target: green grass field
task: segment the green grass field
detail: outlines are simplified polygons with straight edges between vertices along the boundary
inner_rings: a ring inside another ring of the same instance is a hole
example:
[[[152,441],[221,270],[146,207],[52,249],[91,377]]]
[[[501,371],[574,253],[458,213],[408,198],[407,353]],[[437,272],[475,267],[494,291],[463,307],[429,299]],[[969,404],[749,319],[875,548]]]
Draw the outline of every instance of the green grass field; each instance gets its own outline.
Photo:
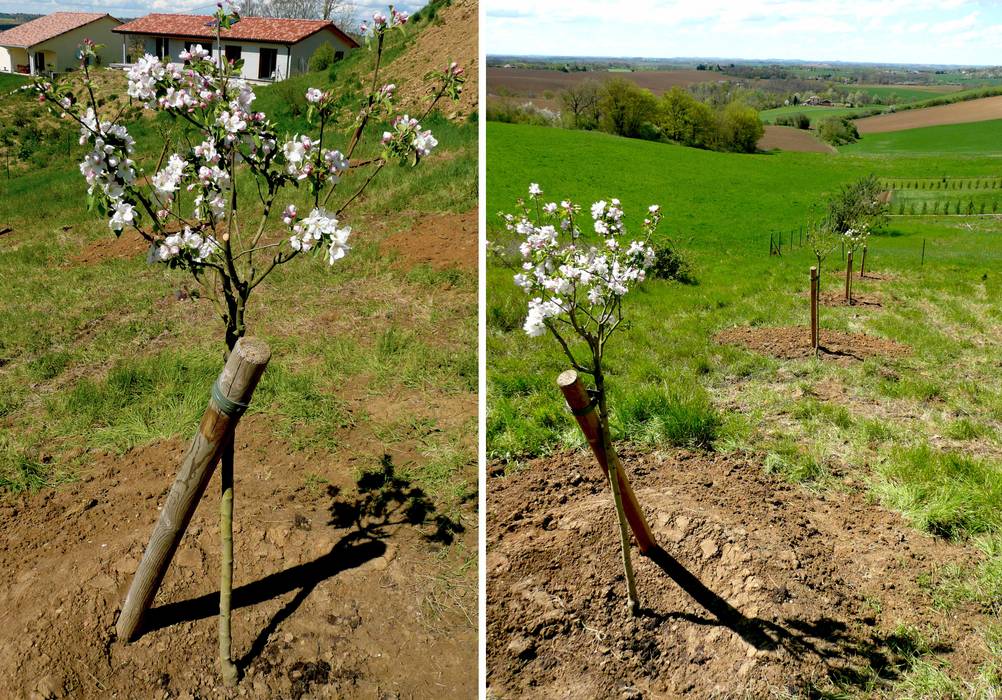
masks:
[[[980,158],[1002,155],[999,146],[1002,129],[1002,119],[978,122],[936,126],[892,132],[865,135],[856,143],[840,147],[843,153],[903,156],[922,154],[929,155],[962,155]]]
[[[863,86],[851,86],[853,91],[860,90],[878,98],[896,97],[898,104],[920,101],[940,95],[948,95],[960,91],[959,87],[946,91],[933,87],[928,87],[905,85],[892,86],[888,85],[867,85]]]
[[[914,349],[910,355],[843,366],[812,360],[785,362],[712,342],[714,332],[735,325],[770,326],[807,324],[805,292],[812,257],[806,248],[785,248],[783,258],[768,257],[769,231],[793,229],[817,213],[824,196],[853,179],[871,172],[886,178],[919,178],[932,172],[985,177],[998,172],[995,157],[775,153],[767,155],[723,154],[584,132],[490,123],[488,127],[488,237],[505,243],[494,212],[511,210],[531,182],[539,182],[548,200],[570,198],[586,206],[596,199],[618,196],[634,221],[649,203],[660,203],[666,213],[660,235],[670,238],[690,257],[698,284],[649,281],[624,303],[631,326],[613,339],[606,351],[615,436],[650,449],[711,443],[716,450],[747,449],[761,455],[770,469],[819,489],[839,487],[830,473],[849,471],[868,484],[874,497],[926,529],[949,528],[953,537],[983,546],[991,555],[982,569],[963,572],[949,590],[966,592],[953,601],[989,601],[1002,590],[1002,519],[994,502],[1002,487],[1002,378],[997,368],[1002,302],[1002,221],[899,216],[871,239],[868,268],[896,276],[880,285],[858,281],[859,290],[894,300],[876,312],[824,307],[822,326],[895,339]],[[581,443],[553,382],[567,363],[551,338],[528,338],[521,329],[526,299],[510,280],[511,271],[495,263],[488,269],[488,453],[516,468],[520,459]],[[836,404],[816,399],[817,387],[833,383],[847,387],[847,400]],[[989,654],[978,674],[990,681],[1002,672],[1002,656]],[[825,284],[838,285],[837,277],[824,273]]]
[[[29,78],[18,74],[0,73],[0,95],[23,86],[29,82]]]

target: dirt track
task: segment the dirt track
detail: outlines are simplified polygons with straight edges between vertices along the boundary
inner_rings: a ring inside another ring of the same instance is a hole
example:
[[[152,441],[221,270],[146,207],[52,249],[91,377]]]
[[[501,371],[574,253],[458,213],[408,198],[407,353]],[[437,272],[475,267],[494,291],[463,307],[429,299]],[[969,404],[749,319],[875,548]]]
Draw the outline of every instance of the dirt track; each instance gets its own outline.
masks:
[[[764,134],[757,145],[760,150],[768,150],[777,149],[786,151],[834,153],[835,149],[817,139],[813,132],[793,127],[766,125]]]
[[[925,127],[1002,119],[1002,95],[952,104],[879,115],[856,120],[855,123],[860,134],[883,133]]]

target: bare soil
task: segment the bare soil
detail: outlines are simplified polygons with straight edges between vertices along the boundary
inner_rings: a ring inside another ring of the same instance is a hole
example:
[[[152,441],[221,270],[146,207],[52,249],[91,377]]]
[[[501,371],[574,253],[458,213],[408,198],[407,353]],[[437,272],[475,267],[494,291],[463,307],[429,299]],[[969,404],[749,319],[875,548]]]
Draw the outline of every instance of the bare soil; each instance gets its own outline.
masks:
[[[179,440],[163,441],[122,455],[87,454],[88,467],[78,483],[0,502],[0,652],[0,698],[192,698],[475,697],[477,679],[475,573],[448,543],[456,541],[475,553],[474,516],[440,513],[430,497],[404,478],[417,456],[408,452],[385,454],[364,437],[338,455],[293,452],[274,439],[266,416],[251,416],[242,422],[237,435],[235,522],[234,654],[244,677],[235,691],[219,687],[217,652],[218,573],[218,476],[214,477],[181,545],[138,640],[128,645],[115,639],[113,624],[186,445]],[[305,476],[320,475],[312,484]]]
[[[722,344],[738,345],[751,350],[783,359],[798,359],[812,357],[814,352],[810,342],[810,329],[806,326],[787,327],[736,327],[723,330],[714,336],[715,341]],[[822,328],[820,330],[820,357],[838,362],[850,362],[861,361],[871,356],[896,357],[910,353],[909,347],[893,341],[863,334],[848,333]]]
[[[923,127],[974,122],[998,119],[1002,118],[1002,95],[950,104],[883,114],[856,120],[855,123],[860,134],[879,133],[890,132]]]
[[[877,294],[859,293],[853,291],[851,303],[846,300],[844,291],[822,291],[819,298],[819,304],[824,306],[833,307],[841,307],[848,306],[866,308],[880,308],[883,306],[881,296]],[[803,297],[809,297],[809,293],[805,292]],[[858,280],[858,276],[854,281]]]
[[[462,214],[438,214],[421,216],[408,229],[391,234],[381,243],[381,252],[393,252],[401,257],[401,263],[409,267],[420,264],[427,264],[437,269],[454,268],[476,271],[478,259],[478,211],[475,209]]]
[[[454,60],[464,69],[466,80],[461,97],[457,104],[447,100],[439,103],[448,116],[458,119],[467,117],[477,111],[479,90],[478,35],[478,6],[476,0],[456,0],[439,11],[432,25],[425,29],[406,53],[393,61],[387,69],[388,80],[398,83],[397,102],[402,107],[420,113],[427,103],[428,94],[424,82],[424,76],[431,71],[442,71]]]
[[[758,149],[765,151],[775,149],[799,152],[811,152],[836,153],[835,149],[819,140],[815,136],[812,131],[784,126],[766,125],[764,134],[757,144]]]
[[[764,698],[781,696],[837,679],[850,690],[898,677],[913,646],[898,625],[939,629],[933,651],[959,673],[976,667],[982,653],[972,627],[985,621],[979,610],[962,610],[947,617],[931,610],[929,597],[916,583],[918,577],[948,563],[969,563],[978,556],[974,550],[921,534],[894,514],[874,505],[852,479],[845,479],[845,491],[818,493],[767,476],[756,457],[680,451],[661,456],[627,451],[622,455],[661,550],[646,558],[633,549],[642,614],[635,618],[628,616],[614,509],[606,483],[589,454],[567,453],[531,461],[507,476],[492,478],[488,490],[488,685],[497,697],[570,698],[620,697]]]
[[[97,264],[109,260],[129,259],[146,254],[150,245],[135,229],[125,229],[119,237],[107,231],[88,244],[78,253],[69,259],[72,264],[84,265]]]

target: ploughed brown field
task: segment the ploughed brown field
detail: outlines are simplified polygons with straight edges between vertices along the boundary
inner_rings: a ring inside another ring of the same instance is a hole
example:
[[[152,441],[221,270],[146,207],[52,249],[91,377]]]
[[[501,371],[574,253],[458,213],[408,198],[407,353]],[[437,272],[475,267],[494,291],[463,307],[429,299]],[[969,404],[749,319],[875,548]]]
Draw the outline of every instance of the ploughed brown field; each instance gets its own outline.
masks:
[[[625,78],[658,95],[676,86],[685,87],[698,83],[735,79],[724,74],[711,71],[683,70],[623,72],[580,72],[566,73],[555,70],[487,67],[487,90],[489,95],[498,95],[502,90],[512,94],[528,96],[540,96],[547,91],[555,92],[566,88],[571,85],[588,79],[602,81],[614,78]]]
[[[819,140],[812,131],[800,129],[793,127],[766,125],[764,134],[757,145],[760,150],[769,150],[776,149],[799,152],[816,152],[831,153],[836,152],[833,148]]]
[[[1002,95],[951,104],[879,115],[856,120],[855,124],[860,134],[879,133],[934,126],[975,122],[1002,118]]]

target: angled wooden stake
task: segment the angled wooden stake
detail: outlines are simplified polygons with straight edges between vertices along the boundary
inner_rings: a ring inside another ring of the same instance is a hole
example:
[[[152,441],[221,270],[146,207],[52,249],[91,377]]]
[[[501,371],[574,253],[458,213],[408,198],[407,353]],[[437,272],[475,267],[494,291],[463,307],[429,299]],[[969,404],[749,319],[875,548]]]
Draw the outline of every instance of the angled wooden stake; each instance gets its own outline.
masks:
[[[270,358],[270,349],[265,342],[251,338],[242,338],[236,344],[214,386],[211,397],[196,434],[185,456],[132,582],[116,626],[119,640],[131,641],[141,625],[143,616],[152,603],[174,554],[218,462],[223,449],[233,432]]]
[[[614,450],[609,455],[603,447],[602,433],[597,413],[582,382],[574,370],[567,370],[558,376],[557,383],[589,444],[604,474],[608,478],[610,460],[615,460],[617,479],[625,515],[641,552],[646,554],[656,544],[646,519],[623,469]]]
[[[816,355],[819,348],[818,314],[819,290],[819,278],[818,269],[815,265],[810,268],[810,314],[811,336],[811,345]]]

